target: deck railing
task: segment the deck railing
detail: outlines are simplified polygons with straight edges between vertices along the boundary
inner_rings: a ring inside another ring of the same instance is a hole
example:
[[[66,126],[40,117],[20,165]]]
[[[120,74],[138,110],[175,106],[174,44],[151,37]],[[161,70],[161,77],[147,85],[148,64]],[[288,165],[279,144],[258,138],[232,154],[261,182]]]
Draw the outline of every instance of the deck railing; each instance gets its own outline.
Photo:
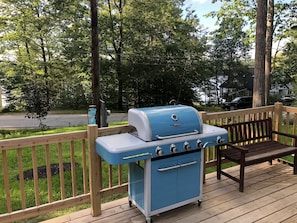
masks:
[[[90,202],[93,217],[101,213],[101,199],[108,196],[127,192],[127,166],[123,165],[115,166],[111,166],[100,158],[95,151],[95,139],[99,136],[123,133],[131,131],[133,127],[127,125],[116,127],[102,128],[98,129],[96,125],[89,125],[86,131],[39,136],[5,140],[0,140],[1,161],[0,164],[0,193],[0,222],[12,222],[44,214],[59,209]],[[296,134],[297,122],[297,108],[284,106],[280,102],[270,106],[234,111],[210,113],[201,112],[202,122],[214,125],[236,122],[243,120],[260,119],[266,117],[272,117],[274,122],[274,129]],[[207,148],[205,154],[205,158],[206,166],[214,165],[216,160],[216,156],[214,148]]]

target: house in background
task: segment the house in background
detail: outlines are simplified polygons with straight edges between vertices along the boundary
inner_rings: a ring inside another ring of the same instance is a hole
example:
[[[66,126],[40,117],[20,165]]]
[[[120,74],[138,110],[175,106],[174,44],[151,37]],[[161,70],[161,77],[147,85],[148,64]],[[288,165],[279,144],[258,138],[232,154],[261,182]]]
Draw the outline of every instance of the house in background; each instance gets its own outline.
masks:
[[[1,112],[3,108],[7,105],[6,98],[5,94],[3,94],[3,90],[0,86],[0,93],[1,97],[0,104],[0,110]]]
[[[3,101],[2,96],[2,91],[0,87],[0,93],[1,97],[0,104],[0,111],[2,111],[2,99]]]
[[[249,68],[247,74],[243,75],[242,77],[236,78],[235,78],[231,81],[227,79],[225,82],[220,85],[220,95],[222,95],[222,97],[228,101],[230,101],[236,97],[241,96],[252,96],[253,92],[253,86],[254,68]],[[270,96],[274,97],[275,99],[279,99],[292,93],[293,85],[293,83],[288,83],[287,85],[286,81],[280,79],[277,81],[273,81],[270,92]]]
[[[229,79],[227,75],[226,77],[226,81],[224,82],[220,85],[220,94],[226,101],[230,101],[239,96],[251,96],[253,93],[253,78],[254,72],[253,68],[249,68],[246,72],[247,73],[243,74],[234,75]]]
[[[219,104],[223,102],[222,99],[222,95],[220,89],[220,85],[226,81],[228,77],[221,75],[217,77],[213,77],[206,83],[204,83],[202,87],[196,88],[194,90],[196,94],[196,97],[200,100],[199,103],[204,104]]]

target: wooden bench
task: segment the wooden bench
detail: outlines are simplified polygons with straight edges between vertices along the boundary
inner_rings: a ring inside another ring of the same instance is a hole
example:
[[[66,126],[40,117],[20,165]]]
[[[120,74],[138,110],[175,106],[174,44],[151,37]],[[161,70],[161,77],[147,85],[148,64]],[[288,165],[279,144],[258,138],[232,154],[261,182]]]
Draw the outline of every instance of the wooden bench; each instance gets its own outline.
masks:
[[[229,142],[216,147],[217,149],[217,179],[221,179],[221,174],[239,183],[239,191],[243,193],[244,187],[244,168],[247,166],[267,161],[271,164],[273,159],[280,158],[289,155],[294,154],[293,174],[297,174],[297,136],[272,130],[272,122],[271,118],[261,120],[251,121],[224,125],[220,126],[228,130]],[[240,169],[239,178],[231,175],[223,171],[221,166],[223,157],[240,165]],[[281,135],[293,139],[293,147],[280,142],[273,140],[275,134]]]

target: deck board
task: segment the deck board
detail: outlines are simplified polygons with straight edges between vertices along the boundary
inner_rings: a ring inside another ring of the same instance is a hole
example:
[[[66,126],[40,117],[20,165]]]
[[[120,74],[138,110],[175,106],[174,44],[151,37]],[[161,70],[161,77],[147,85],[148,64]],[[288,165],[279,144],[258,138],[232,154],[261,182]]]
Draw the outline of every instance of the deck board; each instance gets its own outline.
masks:
[[[271,166],[267,163],[250,166],[246,168],[245,191],[242,193],[238,191],[238,184],[223,176],[221,180],[216,180],[216,173],[206,174],[206,182],[203,186],[203,201],[200,207],[193,203],[152,217],[154,223],[195,223],[199,222],[206,223],[220,222],[237,223],[245,223],[258,222],[256,223],[280,222],[287,223],[296,222],[297,216],[297,175],[293,175],[292,167],[276,162]],[[92,217],[89,209],[84,210],[60,217],[45,221],[42,223],[76,223],[80,222],[97,223],[144,223],[145,219],[141,212],[135,207],[129,208],[127,197],[111,202],[102,205],[102,215],[96,217]],[[238,173],[238,167],[233,167],[226,170],[230,173]]]

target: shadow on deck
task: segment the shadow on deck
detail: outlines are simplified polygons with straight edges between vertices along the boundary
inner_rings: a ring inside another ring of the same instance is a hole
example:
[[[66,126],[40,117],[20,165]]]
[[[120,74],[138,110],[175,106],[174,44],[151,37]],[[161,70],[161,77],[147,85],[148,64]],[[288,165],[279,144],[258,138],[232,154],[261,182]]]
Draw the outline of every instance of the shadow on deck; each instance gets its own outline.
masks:
[[[269,222],[282,222],[287,223],[292,222],[296,222],[297,216],[297,175],[293,175],[293,170],[290,166],[274,161],[272,167],[267,163],[246,167],[245,188],[244,194],[238,191],[238,184],[231,180],[223,176],[221,181],[216,179],[216,173],[206,174],[206,182],[203,187],[203,201],[200,207],[195,204],[190,204],[152,217],[153,223],[184,223],[207,222],[211,223],[215,222],[219,223],[226,222],[247,223],[256,222],[260,223]],[[145,222],[145,218],[138,209],[134,207],[130,208],[126,197],[102,205],[102,215],[92,218],[90,209],[87,209],[56,218],[45,221],[42,223],[78,223],[82,222],[103,223],[141,223]],[[228,172],[238,171],[238,167],[228,168]]]

